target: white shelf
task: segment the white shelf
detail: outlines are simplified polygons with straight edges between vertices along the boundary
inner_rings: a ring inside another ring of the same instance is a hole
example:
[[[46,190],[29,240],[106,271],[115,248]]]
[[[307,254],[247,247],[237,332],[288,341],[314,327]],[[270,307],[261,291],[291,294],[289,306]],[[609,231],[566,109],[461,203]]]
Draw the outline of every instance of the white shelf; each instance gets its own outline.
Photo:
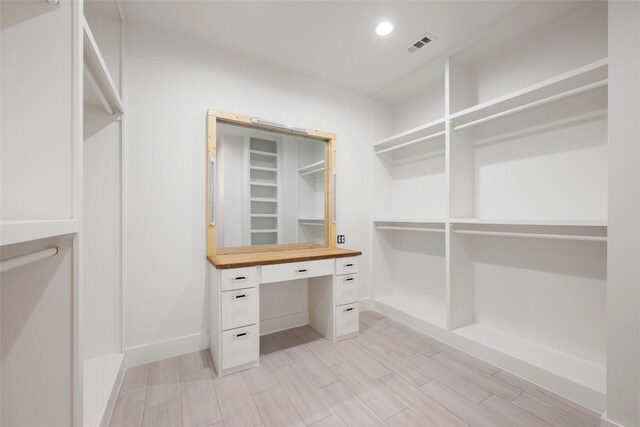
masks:
[[[373,145],[374,152],[379,155],[392,152],[399,149],[406,148],[420,144],[425,144],[432,141],[444,141],[445,133],[445,117],[398,134],[382,140]]]
[[[427,219],[405,218],[374,218],[373,220],[374,224],[385,223],[399,223],[397,224],[404,223],[419,224],[432,225],[444,225],[446,221],[445,219]]]
[[[277,153],[259,150],[250,149],[250,154],[260,155],[265,156],[273,157],[277,157]]]
[[[96,96],[101,99],[103,105],[106,103],[105,109],[108,108],[112,110],[112,114],[117,111],[120,115],[124,113],[124,108],[119,94],[108,70],[106,64],[88,24],[83,16],[82,21],[84,32],[84,53],[85,73],[88,69],[89,74],[86,78],[91,82],[93,87],[95,81]]]
[[[306,165],[298,169],[298,173],[302,176],[314,174],[320,172],[324,172],[325,170],[325,164],[324,160],[323,160],[307,165]]]
[[[251,217],[262,218],[277,218],[278,215],[276,214],[251,214]]]
[[[276,229],[253,229],[252,228],[251,233],[277,233],[278,230]]]
[[[452,231],[458,234],[479,235],[490,236],[524,238],[534,238],[550,240],[567,240],[601,242],[607,242],[606,228],[606,221],[592,220],[502,220],[465,219],[461,220],[451,220]],[[464,227],[457,229],[456,225]]]
[[[256,170],[272,172],[277,172],[277,168],[266,167],[256,166],[250,166],[251,171],[252,170]]]
[[[31,220],[29,221],[4,221],[0,222],[0,245],[6,245],[25,242],[47,238],[66,235],[79,232],[79,225],[77,220]]]
[[[592,227],[607,227],[607,220],[587,219],[495,219],[473,218],[453,218],[449,221],[453,224],[467,224],[490,225],[521,225],[525,226],[529,225],[534,226],[569,226]]]
[[[446,314],[445,310],[440,309],[415,301],[411,299],[396,295],[388,295],[386,296],[375,297],[374,300],[378,305],[382,305],[389,309],[396,310],[400,312],[426,322],[439,328],[446,329]]]
[[[556,350],[531,341],[526,340],[498,329],[482,324],[476,323],[452,331],[455,333],[479,344],[496,350],[534,366],[564,378],[588,388],[604,394],[606,390],[606,366],[599,365]]]
[[[585,96],[590,93],[606,88],[608,73],[608,61],[606,58],[539,83],[452,114],[450,118],[454,130],[460,130],[532,108],[558,101],[566,102],[568,98]]]
[[[315,222],[315,221],[320,222],[324,222],[324,218],[304,218],[300,217],[299,219],[298,217],[298,221]]]
[[[250,201],[253,202],[262,202],[273,203],[277,203],[277,199],[273,198],[251,198]]]
[[[250,184],[251,185],[255,186],[272,187],[277,187],[278,185],[277,183],[259,182],[255,181],[251,181]]]
[[[118,353],[101,357],[90,359],[84,361],[83,388],[83,404],[84,402],[83,415],[84,421],[83,425],[88,426],[99,426],[107,409],[111,395],[118,380],[119,375],[124,373],[123,359],[124,355],[122,353]]]

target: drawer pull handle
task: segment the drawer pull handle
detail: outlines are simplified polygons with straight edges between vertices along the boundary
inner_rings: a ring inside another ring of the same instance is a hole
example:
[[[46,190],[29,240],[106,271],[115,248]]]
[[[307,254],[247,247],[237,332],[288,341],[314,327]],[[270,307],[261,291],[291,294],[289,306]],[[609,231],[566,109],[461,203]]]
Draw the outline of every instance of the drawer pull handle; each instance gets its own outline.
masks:
[[[238,281],[242,280],[246,280],[249,278],[246,276],[239,276],[232,279],[233,280]]]
[[[249,335],[249,332],[247,331],[243,332],[241,332],[233,335],[233,338],[238,338],[243,337]]]
[[[346,278],[344,279],[345,283],[347,281],[352,281],[356,279],[352,277],[348,277],[350,278]]]
[[[231,298],[234,299],[238,299],[247,298],[250,296],[246,294],[237,294],[239,295],[235,295]]]
[[[295,271],[297,272],[295,273],[301,273],[308,272],[308,269],[300,269]]]
[[[352,267],[355,265],[352,263],[347,263],[349,264],[344,264],[344,267]]]
[[[351,308],[347,308],[343,309],[343,312],[348,312],[354,310],[354,307],[349,307]]]

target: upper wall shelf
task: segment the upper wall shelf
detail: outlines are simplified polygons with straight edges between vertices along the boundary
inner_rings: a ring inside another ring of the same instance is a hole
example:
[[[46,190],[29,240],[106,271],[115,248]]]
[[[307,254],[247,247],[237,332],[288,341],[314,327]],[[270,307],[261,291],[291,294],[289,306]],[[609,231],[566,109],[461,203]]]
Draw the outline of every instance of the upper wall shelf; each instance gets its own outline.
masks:
[[[311,175],[319,172],[323,172],[325,169],[325,162],[326,161],[322,160],[320,161],[306,165],[298,169],[298,172],[300,176],[302,176]]]
[[[566,102],[572,98],[583,97],[606,89],[608,81],[608,59],[605,58],[539,83],[452,114],[450,118],[453,130],[460,130],[471,127],[544,105],[560,102]]]
[[[382,154],[389,153],[396,150],[435,140],[441,137],[444,138],[445,132],[445,119],[442,118],[398,134],[382,140],[373,145],[375,154]]]
[[[84,32],[84,69],[85,77],[96,93],[96,95],[109,115],[124,113],[124,108],[119,94],[108,70],[106,64],[88,24],[83,16],[82,21]]]
[[[375,229],[384,230],[410,231],[433,232],[445,232],[445,220],[438,219],[432,220],[408,219],[377,218],[373,220]]]
[[[0,242],[2,246],[11,244],[20,243],[47,238],[77,233],[79,230],[78,220],[31,220],[29,221],[2,221],[0,224],[0,233],[1,237]]]
[[[607,227],[607,220],[575,219],[495,219],[473,218],[453,218],[449,221],[453,224],[468,224],[491,225],[516,225],[549,226],[570,226],[593,227]]]
[[[481,219],[472,218],[468,219],[450,219],[451,231],[458,234],[505,237],[534,238],[552,240],[565,240],[603,242],[607,242],[607,220],[586,220],[578,219],[574,220],[554,219],[546,220],[510,219],[506,220],[500,219]]]

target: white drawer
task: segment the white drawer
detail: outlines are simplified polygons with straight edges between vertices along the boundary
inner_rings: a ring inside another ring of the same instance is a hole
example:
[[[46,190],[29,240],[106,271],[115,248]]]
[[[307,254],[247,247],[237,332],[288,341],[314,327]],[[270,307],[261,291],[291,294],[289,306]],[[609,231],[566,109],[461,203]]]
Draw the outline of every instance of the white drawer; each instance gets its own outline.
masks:
[[[335,286],[336,292],[335,304],[340,305],[357,302],[359,298],[358,283],[358,276],[359,275],[355,274],[348,275],[336,276],[336,282]]]
[[[226,369],[258,361],[259,353],[259,335],[257,325],[254,325],[246,327],[240,328],[222,332],[222,369]]]
[[[221,270],[221,290],[224,291],[254,287],[258,284],[257,267],[246,267],[244,268],[225,269]]]
[[[335,316],[336,324],[336,338],[359,331],[359,318],[358,303],[354,303],[336,307],[336,312]]]
[[[336,275],[353,274],[358,272],[357,263],[357,257],[347,257],[343,258],[335,258],[336,268]]]
[[[262,278],[261,283],[266,283],[277,282],[329,275],[333,275],[334,271],[334,259],[327,259],[325,260],[310,261],[287,263],[283,264],[267,265],[262,267]]]
[[[259,323],[258,322],[259,314],[259,298],[257,288],[251,288],[247,289],[221,292],[221,313],[222,329],[226,330]]]

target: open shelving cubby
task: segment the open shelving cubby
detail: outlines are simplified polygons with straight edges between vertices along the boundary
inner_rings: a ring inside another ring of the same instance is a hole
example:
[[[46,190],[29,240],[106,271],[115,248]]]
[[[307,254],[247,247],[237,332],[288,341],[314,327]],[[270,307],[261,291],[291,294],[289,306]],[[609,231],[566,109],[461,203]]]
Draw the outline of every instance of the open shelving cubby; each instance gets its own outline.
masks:
[[[373,221],[376,232],[374,238],[374,253],[386,262],[375,263],[374,269],[375,291],[373,302],[376,309],[395,318],[415,327],[418,322],[422,329],[430,330],[434,328],[446,329],[447,319],[446,313],[445,248],[445,220],[422,221],[418,220],[380,218]]]
[[[446,329],[447,320],[446,309],[445,253],[446,180],[446,161],[445,152],[446,136],[444,74],[445,62],[437,61],[412,74],[374,99],[374,143],[372,152],[374,168],[374,259],[385,261],[374,262],[373,306],[378,310],[415,327],[420,326],[427,331]]]
[[[279,242],[279,224],[278,220],[279,200],[279,169],[278,142],[254,137],[249,137],[249,154],[250,220],[250,237],[252,245],[261,244],[275,244]]]
[[[512,19],[499,33],[486,35],[439,61],[435,62],[374,98],[373,172],[374,176],[373,239],[373,307],[411,326],[600,412],[605,403],[607,211],[607,102],[608,80],[606,3],[568,4],[541,5],[529,4],[518,10],[531,20]],[[443,97],[433,85],[442,84]]]
[[[325,244],[325,220],[324,216],[325,200],[325,149],[324,144],[317,144],[301,141],[298,145],[298,177],[297,181],[298,187],[298,205],[297,230],[299,243],[308,243]]]

